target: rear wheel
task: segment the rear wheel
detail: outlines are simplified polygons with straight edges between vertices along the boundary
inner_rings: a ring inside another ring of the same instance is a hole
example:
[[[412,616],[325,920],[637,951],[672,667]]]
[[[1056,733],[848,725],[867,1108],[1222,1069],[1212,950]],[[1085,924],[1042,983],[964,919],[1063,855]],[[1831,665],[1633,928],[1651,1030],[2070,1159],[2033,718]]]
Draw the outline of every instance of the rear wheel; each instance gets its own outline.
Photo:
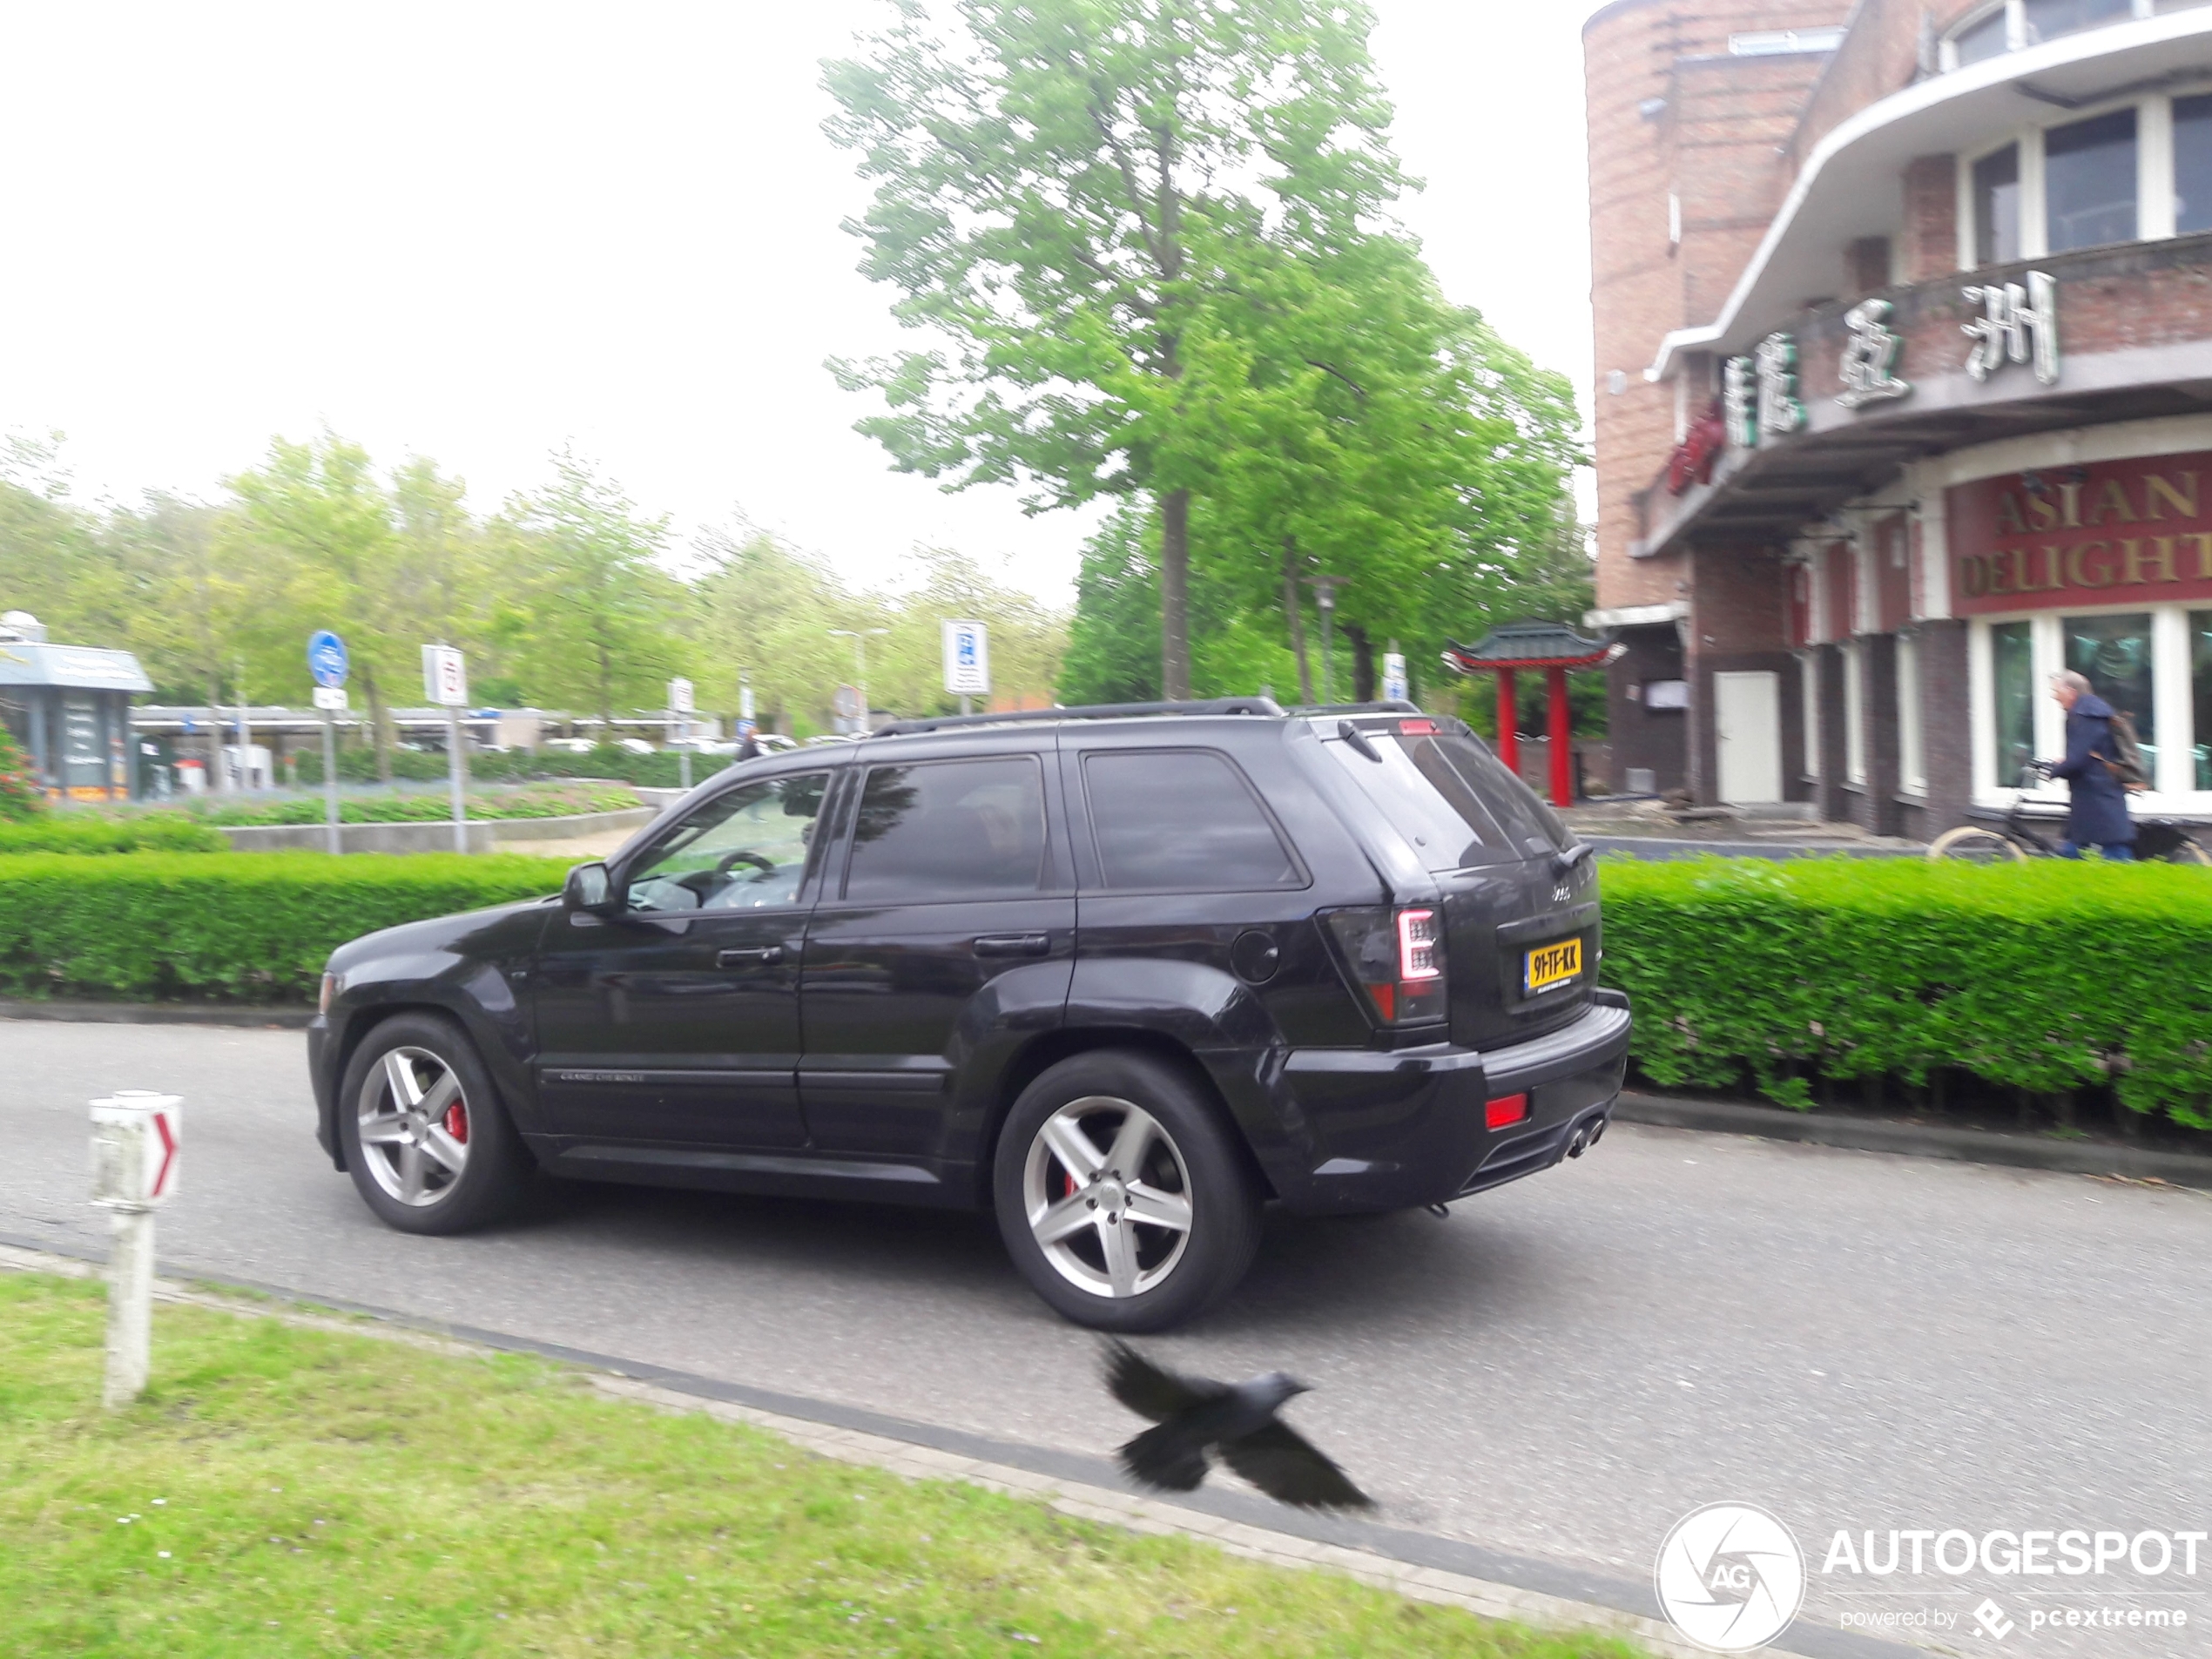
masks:
[[[1989,864],[2024,861],[2027,855],[2017,843],[1996,831],[1979,826],[1966,826],[1946,831],[1932,843],[1925,856],[1932,860],[1948,860]]]
[[[477,1226],[502,1214],[520,1197],[530,1162],[473,1044],[455,1023],[440,1015],[407,1013],[374,1027],[351,1059],[341,1086],[337,1116],[348,1171],[365,1202],[388,1225],[416,1234],[449,1234]]]
[[[1249,1267],[1258,1242],[1260,1204],[1238,1143],[1205,1089],[1180,1069],[1150,1055],[1107,1049],[1073,1057],[1046,1071],[1022,1094],[1003,1128],[995,1157],[994,1190],[1000,1230],[1016,1265],[1044,1300],[1066,1317],[1093,1328],[1120,1332],[1157,1331],[1190,1318],[1233,1288]]]

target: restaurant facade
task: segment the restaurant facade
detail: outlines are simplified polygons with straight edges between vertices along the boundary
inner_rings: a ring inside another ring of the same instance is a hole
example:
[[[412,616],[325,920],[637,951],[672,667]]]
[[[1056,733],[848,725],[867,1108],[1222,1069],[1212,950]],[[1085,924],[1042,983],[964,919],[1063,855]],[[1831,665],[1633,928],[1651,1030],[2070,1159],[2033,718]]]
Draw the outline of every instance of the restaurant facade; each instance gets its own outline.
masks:
[[[2062,752],[2062,716],[2045,691],[2050,673],[2074,668],[2134,723],[2153,780],[2140,812],[2212,822],[2212,6],[2161,0],[1999,0],[1933,7],[1891,0],[1698,6],[1618,0],[1587,24],[1597,349],[1598,604],[1590,621],[1627,648],[1610,670],[1615,788],[1643,782],[1708,803],[1809,802],[1822,816],[1921,839],[2011,805],[2026,762]]]

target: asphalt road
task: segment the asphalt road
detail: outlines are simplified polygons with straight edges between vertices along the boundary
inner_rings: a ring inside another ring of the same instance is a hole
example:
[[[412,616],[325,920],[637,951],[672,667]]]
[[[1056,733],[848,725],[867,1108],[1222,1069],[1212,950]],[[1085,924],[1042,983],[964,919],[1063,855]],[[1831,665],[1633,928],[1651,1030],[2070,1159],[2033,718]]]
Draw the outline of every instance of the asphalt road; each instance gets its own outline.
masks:
[[[1384,1502],[1387,1521],[1629,1579],[1644,1579],[1668,1527],[1696,1506],[1726,1498],[1760,1504],[1791,1527],[1811,1558],[1808,1616],[1833,1626],[1845,1611],[1932,1608],[1962,1620],[1952,1651],[2132,1655],[2212,1652],[2212,1548],[2187,1577],[1854,1579],[1819,1570],[1836,1530],[2085,1528],[2173,1532],[2212,1526],[2212,1197],[2172,1189],[1620,1125],[1585,1159],[1460,1205],[1447,1222],[1420,1214],[1352,1222],[1271,1217],[1259,1260],[1242,1291],[1198,1326],[1146,1345],[1173,1364],[1230,1377],[1282,1365],[1316,1386],[1291,1415]],[[1042,1446],[1103,1453],[1135,1426],[1096,1385],[1094,1339],[1055,1319],[1015,1278],[985,1218],[561,1183],[523,1222],[463,1239],[418,1239],[384,1230],[314,1146],[301,1036],[280,1031],[0,1022],[0,1233],[77,1250],[105,1250],[104,1218],[84,1204],[87,1099],[118,1087],[160,1088],[187,1097],[182,1191],[159,1219],[164,1271],[231,1277],[468,1325]],[[2182,1608],[2188,1631],[2031,1632],[2027,1612],[2054,1606]],[[1969,1613],[1989,1593],[2020,1627],[2001,1646],[1973,1630]]]

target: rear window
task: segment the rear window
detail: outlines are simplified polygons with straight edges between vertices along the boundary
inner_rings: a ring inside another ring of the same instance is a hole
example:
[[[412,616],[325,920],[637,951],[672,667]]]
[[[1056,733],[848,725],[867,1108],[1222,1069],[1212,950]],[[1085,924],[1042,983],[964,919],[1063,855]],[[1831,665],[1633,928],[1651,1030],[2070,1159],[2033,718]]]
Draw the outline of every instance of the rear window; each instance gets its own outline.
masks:
[[[1568,834],[1556,815],[1477,741],[1461,733],[1406,734],[1386,726],[1361,731],[1379,759],[1370,759],[1344,739],[1325,741],[1324,746],[1395,829],[1406,837],[1426,869],[1443,871],[1525,857],[1534,850],[1555,851],[1568,845]]]
[[[1304,886],[1304,875],[1249,786],[1224,756],[1204,751],[1093,752],[1084,761],[1085,790],[1106,888],[1140,891],[1244,891]]]

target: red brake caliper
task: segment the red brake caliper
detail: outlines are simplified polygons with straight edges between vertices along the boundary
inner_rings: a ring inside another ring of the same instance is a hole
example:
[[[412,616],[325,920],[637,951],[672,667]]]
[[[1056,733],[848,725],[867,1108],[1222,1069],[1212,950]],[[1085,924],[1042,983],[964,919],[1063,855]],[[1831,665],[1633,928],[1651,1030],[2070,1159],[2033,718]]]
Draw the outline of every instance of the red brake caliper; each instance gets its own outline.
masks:
[[[469,1138],[469,1129],[467,1111],[463,1103],[456,1101],[447,1109],[442,1120],[445,1130],[456,1143],[466,1144]]]

